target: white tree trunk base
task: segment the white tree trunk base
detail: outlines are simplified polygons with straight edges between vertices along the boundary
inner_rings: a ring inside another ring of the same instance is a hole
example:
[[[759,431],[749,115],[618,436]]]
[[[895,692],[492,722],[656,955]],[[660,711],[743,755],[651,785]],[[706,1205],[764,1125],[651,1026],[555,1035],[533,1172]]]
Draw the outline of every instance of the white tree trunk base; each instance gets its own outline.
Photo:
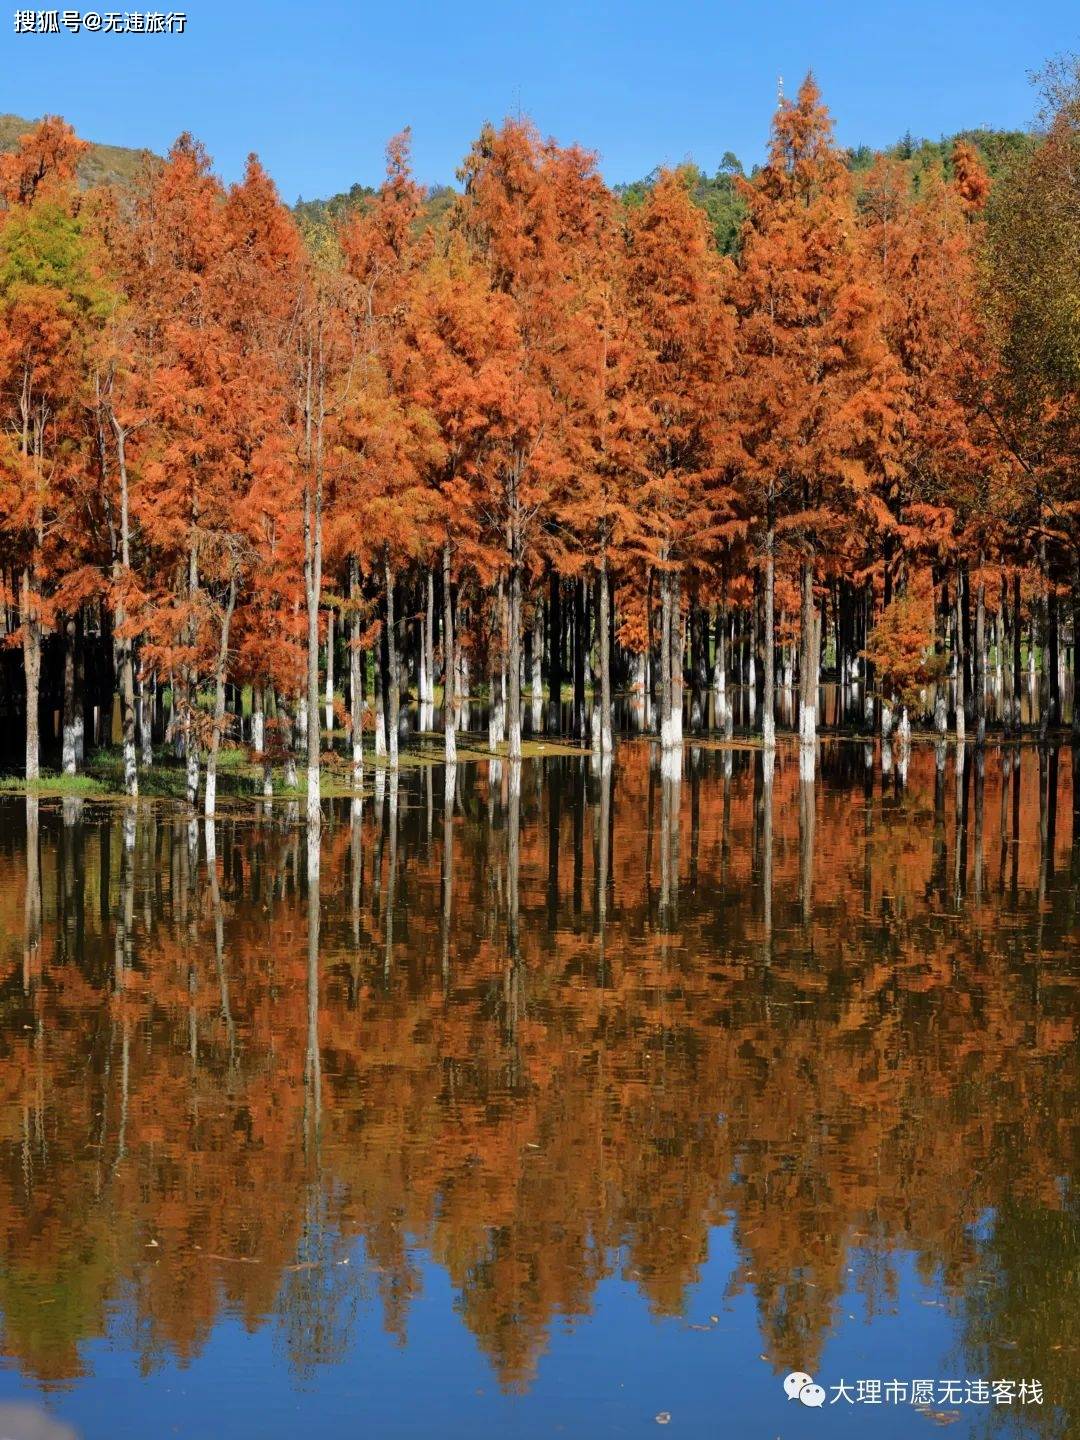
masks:
[[[318,766],[307,766],[307,818],[309,827],[314,829],[320,827],[321,821],[320,771]]]
[[[62,749],[62,767],[64,775],[74,775],[77,771],[77,759],[75,726],[72,724],[63,726]]]

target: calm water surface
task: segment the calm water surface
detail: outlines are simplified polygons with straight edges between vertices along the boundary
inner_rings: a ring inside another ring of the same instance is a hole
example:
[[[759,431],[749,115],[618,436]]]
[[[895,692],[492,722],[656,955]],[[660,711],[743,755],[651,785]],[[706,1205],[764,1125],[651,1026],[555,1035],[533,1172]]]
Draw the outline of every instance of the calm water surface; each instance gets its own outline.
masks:
[[[210,829],[171,810],[9,799],[0,803],[0,1435],[25,1423],[12,1406],[48,1411],[56,1437],[252,1437],[656,1435],[775,1437],[981,1435],[1068,1437],[1080,1434],[1080,1201],[1077,1188],[1080,818],[1071,752],[993,749],[963,765],[917,745],[905,778],[860,744],[826,743],[814,782],[800,781],[797,753],[781,748],[771,783],[753,751],[687,746],[679,778],[662,774],[655,746],[631,740],[604,774],[587,757],[459,766],[450,795],[442,768],[405,770],[361,805],[335,808],[315,850],[290,807],[227,810]],[[821,1411],[785,1398],[782,1377],[797,1368],[826,1388]],[[841,1382],[900,1382],[887,1403],[835,1395]],[[1005,1379],[1014,1402],[979,1404],[979,1385]],[[934,1381],[928,1405],[909,1402],[914,1379]],[[1044,1403],[1020,1403],[1020,1380],[1039,1382]]]

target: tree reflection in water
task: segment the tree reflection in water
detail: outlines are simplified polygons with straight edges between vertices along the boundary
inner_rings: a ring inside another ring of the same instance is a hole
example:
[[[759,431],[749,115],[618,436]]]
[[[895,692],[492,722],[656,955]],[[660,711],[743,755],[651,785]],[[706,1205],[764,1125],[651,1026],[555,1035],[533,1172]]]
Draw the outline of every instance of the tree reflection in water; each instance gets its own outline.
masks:
[[[679,764],[641,740],[616,753],[377,775],[374,800],[335,806],[315,844],[280,804],[196,826],[155,806],[120,811],[81,802],[9,801],[0,806],[3,1044],[0,1050],[0,1295],[4,1352],[24,1374],[55,1384],[84,1373],[86,1340],[105,1334],[119,1306],[125,1344],[144,1366],[196,1354],[224,1314],[274,1331],[300,1377],[347,1354],[369,1297],[403,1343],[425,1260],[446,1270],[461,1316],[507,1388],[528,1388],[556,1318],[587,1315],[602,1277],[623,1274],[657,1317],[679,1314],[708,1254],[712,1227],[730,1226],[739,1261],[729,1291],[754,1293],[764,1352],[777,1370],[815,1367],[853,1282],[871,1315],[896,1302],[898,1255],[910,1252],[956,1308],[968,1374],[1039,1375],[1057,1402],[1030,1421],[1062,1437],[1079,1422],[1076,1152],[1080,817],[1072,754],[1028,748],[961,755],[917,746],[887,773],[858,743],[824,746],[816,772],[783,747],[766,769],[759,753],[693,744]]]

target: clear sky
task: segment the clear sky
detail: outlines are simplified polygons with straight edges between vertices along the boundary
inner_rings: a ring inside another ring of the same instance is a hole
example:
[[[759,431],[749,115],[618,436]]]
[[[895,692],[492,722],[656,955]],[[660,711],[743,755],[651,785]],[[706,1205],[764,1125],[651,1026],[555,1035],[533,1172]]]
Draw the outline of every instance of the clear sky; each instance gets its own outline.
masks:
[[[969,126],[1022,127],[1037,107],[1028,74],[1058,52],[1080,50],[1080,9],[1074,0],[907,0],[902,5],[873,0],[624,0],[620,4],[565,0],[507,3],[503,0],[379,0],[188,0],[177,5],[188,17],[184,35],[21,35],[7,0],[0,12],[0,107],[24,116],[61,112],[85,138],[163,151],[186,128],[203,140],[226,180],[238,177],[247,152],[257,150],[288,202],[379,180],[386,137],[411,123],[418,179],[448,182],[483,121],[523,110],[548,134],[594,148],[610,182],[637,178],[658,163],[692,159],[710,171],[729,148],[748,165],[761,158],[780,75],[789,91],[812,66],[845,144],[885,145],[909,130],[933,138]]]

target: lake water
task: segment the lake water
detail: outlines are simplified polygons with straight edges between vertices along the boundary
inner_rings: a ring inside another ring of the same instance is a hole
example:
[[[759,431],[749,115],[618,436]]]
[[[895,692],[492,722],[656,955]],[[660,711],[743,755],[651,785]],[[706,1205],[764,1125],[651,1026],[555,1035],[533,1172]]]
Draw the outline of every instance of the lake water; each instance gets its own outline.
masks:
[[[578,755],[505,763],[406,769],[358,805],[333,804],[317,848],[289,806],[225,808],[211,829],[165,806],[0,801],[0,1436],[160,1437],[653,1436],[930,1436],[1074,1436],[1080,1433],[1080,1194],[1077,1189],[1080,812],[1071,751],[988,748],[984,757],[916,745],[905,774],[859,743],[824,742],[814,781],[800,780],[797,751],[782,746],[769,783],[758,752],[687,744],[679,777],[663,772],[655,745],[624,741],[610,771]],[[784,1394],[790,1371],[808,1373],[825,1393],[820,1411]]]

